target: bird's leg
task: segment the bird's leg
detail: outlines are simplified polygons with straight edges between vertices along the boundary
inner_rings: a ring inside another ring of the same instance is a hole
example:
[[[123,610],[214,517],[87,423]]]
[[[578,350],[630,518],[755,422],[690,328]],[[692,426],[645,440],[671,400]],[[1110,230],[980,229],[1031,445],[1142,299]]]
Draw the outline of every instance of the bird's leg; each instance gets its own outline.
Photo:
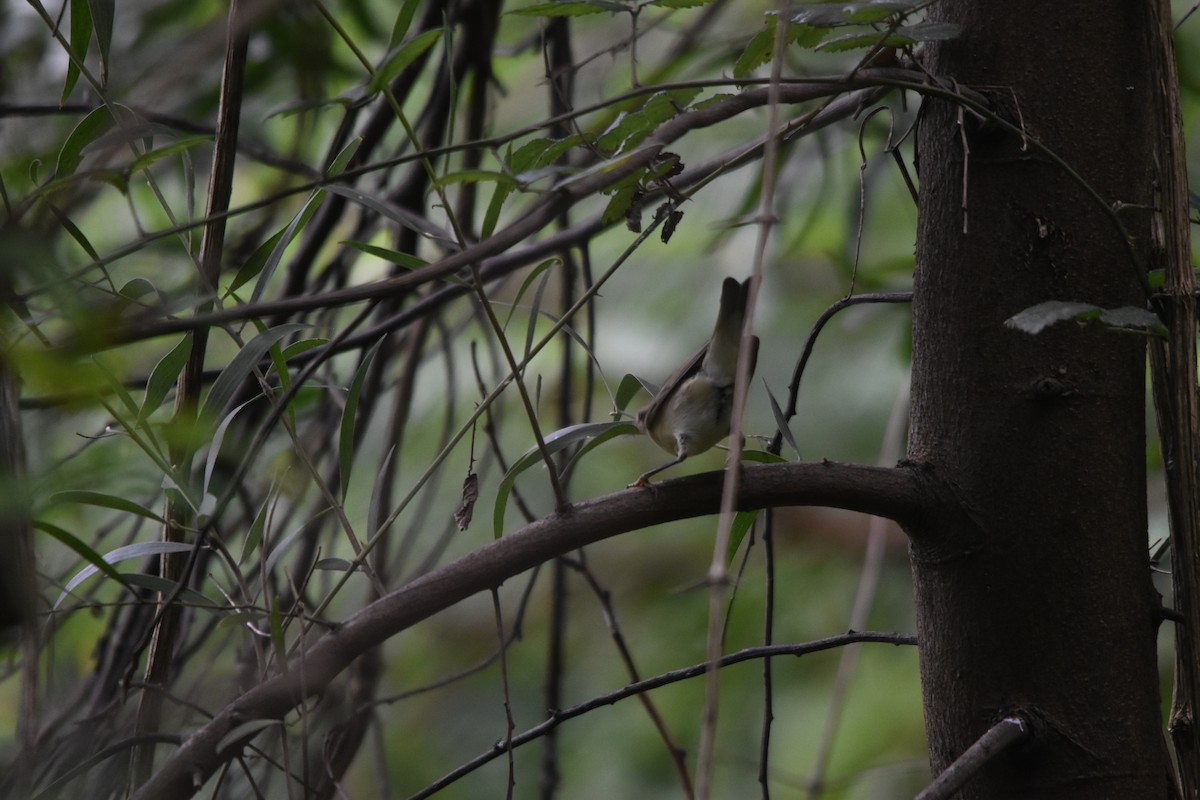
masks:
[[[649,483],[648,479],[652,476],[680,463],[686,459],[688,455],[686,446],[681,437],[677,439],[677,457],[670,461],[643,474],[635,481],[625,488],[634,488],[647,487]]]

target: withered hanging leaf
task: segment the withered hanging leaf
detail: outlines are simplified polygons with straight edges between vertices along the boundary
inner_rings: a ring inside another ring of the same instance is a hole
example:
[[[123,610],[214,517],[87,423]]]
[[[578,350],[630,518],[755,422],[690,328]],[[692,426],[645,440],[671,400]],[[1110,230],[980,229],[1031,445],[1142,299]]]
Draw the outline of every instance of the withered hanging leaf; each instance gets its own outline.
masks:
[[[675,177],[683,172],[684,166],[681,158],[678,154],[668,151],[662,151],[658,156],[654,167],[651,171],[651,176],[656,180],[666,180]]]
[[[642,216],[645,193],[639,189],[635,189],[625,210],[625,223],[628,230],[633,233],[640,233],[642,229]]]
[[[465,531],[469,526],[473,516],[473,509],[478,496],[478,478],[475,472],[470,472],[464,481],[462,491],[462,500],[459,509],[454,513],[453,517],[459,531]]]
[[[682,211],[676,210],[672,210],[667,213],[661,234],[661,241],[665,244],[669,243],[670,238],[672,237],[679,223],[682,219],[684,215]]]

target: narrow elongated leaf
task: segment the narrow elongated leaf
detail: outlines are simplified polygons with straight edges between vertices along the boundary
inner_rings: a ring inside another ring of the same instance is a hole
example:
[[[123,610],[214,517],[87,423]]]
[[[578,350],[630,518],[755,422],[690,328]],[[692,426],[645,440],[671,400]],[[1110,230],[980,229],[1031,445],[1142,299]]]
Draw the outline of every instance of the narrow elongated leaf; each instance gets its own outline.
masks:
[[[212,476],[219,453],[228,428],[238,413],[254,399],[250,399],[240,404],[222,419],[213,436],[206,459],[202,489],[205,501],[208,499]],[[207,516],[204,509],[196,509],[203,516]]]
[[[540,3],[511,11],[506,13],[519,16],[566,17],[589,15],[603,13],[630,13],[631,9],[627,6],[608,0],[580,0],[576,2],[552,2]]]
[[[34,520],[33,527],[46,533],[75,552],[98,571],[124,585],[125,580],[104,558],[87,544],[64,529],[50,523],[39,520]]]
[[[308,327],[305,323],[287,323],[267,330],[249,342],[234,357],[217,378],[205,399],[201,411],[201,417],[220,418],[237,389],[258,363],[263,359],[270,347],[276,344],[284,338]]]
[[[269,241],[274,243],[259,269],[258,278],[251,296],[251,302],[255,303],[260,299],[279,264],[285,251],[299,231],[309,222],[319,206],[324,193],[317,191],[310,196],[301,210],[278,235]],[[233,287],[240,286],[247,268],[243,267],[236,276]],[[258,262],[253,255],[251,261]]]
[[[59,153],[54,175],[58,179],[74,174],[82,162],[84,148],[108,132],[114,125],[113,117],[108,107],[101,106],[86,115],[75,127],[67,137]]]
[[[133,174],[146,169],[161,159],[187,150],[199,144],[210,142],[213,137],[208,135],[194,135],[181,138],[163,146],[152,150],[136,158],[128,170]]]
[[[393,27],[389,45],[389,50],[397,46],[406,36],[410,27],[418,6],[421,0],[404,0]]]
[[[116,548],[102,556],[103,561],[110,565],[126,560],[144,558],[157,555],[186,552],[193,549],[193,545],[184,543],[166,542],[144,542]],[[56,609],[73,589],[83,581],[100,571],[98,567],[93,564],[88,565],[73,576],[67,583],[54,605]],[[123,583],[129,583],[128,576],[123,576]]]
[[[191,349],[191,335],[186,335],[156,365],[148,378],[145,396],[137,419],[139,424],[143,424],[150,415],[159,408],[169,392],[176,383],[179,375],[187,362]]]
[[[398,48],[387,57],[383,65],[376,72],[370,81],[369,88],[372,92],[380,91],[386,87],[407,67],[415,61],[433,46],[442,36],[442,29],[431,29],[413,37]]]
[[[70,51],[76,58],[68,61],[66,78],[60,100],[60,105],[65,104],[80,75],[79,62],[83,62],[86,58],[90,43],[93,26],[92,16],[86,0],[71,0],[70,7]]]
[[[628,422],[596,422],[575,425],[560,429],[545,436],[546,450],[553,454],[573,445],[585,442],[590,439],[599,439],[598,444],[620,435],[634,434],[638,432],[636,426]],[[543,462],[541,452],[535,446],[518,458],[502,479],[498,491],[493,513],[494,529],[494,537],[498,539],[502,536],[504,519],[508,497],[517,477],[532,466]]]
[[[107,85],[107,76],[112,37],[114,28],[115,6],[115,0],[88,0],[89,7],[101,61],[101,82]]]
[[[349,388],[340,424],[339,439],[339,481],[342,497],[345,498],[354,458],[354,437],[356,416],[362,387],[368,373],[371,364],[383,341],[381,338],[365,355],[358,367]]]
[[[643,388],[642,382],[634,375],[627,373],[622,377],[615,394],[615,407],[617,411],[624,411],[627,407],[629,403]]]
[[[161,523],[164,521],[162,517],[130,499],[95,491],[83,490],[67,490],[56,493],[50,497],[50,504],[71,503],[76,503],[111,509],[141,516]]]
[[[787,443],[796,454],[797,459],[801,457],[800,452],[783,412],[779,404],[764,379],[764,384],[777,428],[780,431],[783,441]]]

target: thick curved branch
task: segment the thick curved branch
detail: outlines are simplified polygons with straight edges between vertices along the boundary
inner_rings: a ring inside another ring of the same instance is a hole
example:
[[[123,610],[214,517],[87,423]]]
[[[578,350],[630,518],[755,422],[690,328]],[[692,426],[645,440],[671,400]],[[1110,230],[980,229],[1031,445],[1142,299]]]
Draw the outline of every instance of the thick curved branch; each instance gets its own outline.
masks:
[[[656,484],[653,488],[625,490],[579,503],[537,521],[512,534],[480,548],[417,579],[361,609],[328,632],[291,663],[291,670],[265,681],[230,703],[186,741],[182,747],[134,796],[135,800],[188,797],[225,761],[239,753],[250,737],[219,746],[231,730],[250,720],[282,718],[308,696],[319,691],[359,656],[409,627],[481,591],[486,591],[547,560],[612,536],[658,524],[717,513],[723,472],[717,471]],[[788,505],[820,505],[853,510],[893,519],[908,527],[942,502],[920,470],[907,467],[886,468],[822,462],[745,466],[737,506],[740,511]]]

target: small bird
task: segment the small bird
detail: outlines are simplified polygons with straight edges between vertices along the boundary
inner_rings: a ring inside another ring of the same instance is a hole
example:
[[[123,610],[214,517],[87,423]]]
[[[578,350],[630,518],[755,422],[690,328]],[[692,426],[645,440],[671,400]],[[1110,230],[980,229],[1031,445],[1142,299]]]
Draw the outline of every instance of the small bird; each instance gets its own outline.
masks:
[[[630,487],[646,486],[650,477],[712,447],[730,433],[735,380],[750,280],[740,283],[731,277],[723,281],[718,317],[711,338],[666,381],[655,396],[635,417],[635,425],[664,450],[675,455],[673,460],[641,475]],[[753,375],[760,340],[752,335],[749,349],[750,365],[749,374]]]

